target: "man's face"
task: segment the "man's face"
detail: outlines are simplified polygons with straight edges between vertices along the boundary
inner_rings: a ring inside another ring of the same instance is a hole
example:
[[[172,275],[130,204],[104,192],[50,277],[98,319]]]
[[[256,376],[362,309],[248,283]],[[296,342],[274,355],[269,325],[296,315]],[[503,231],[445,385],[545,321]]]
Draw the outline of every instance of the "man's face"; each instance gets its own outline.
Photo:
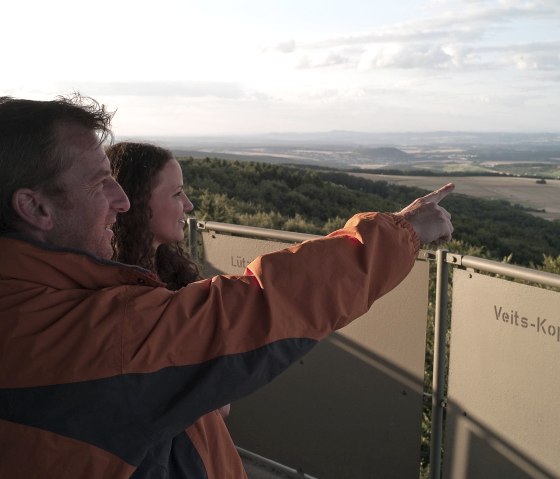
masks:
[[[73,126],[63,126],[60,133],[73,161],[71,167],[60,176],[59,180],[65,191],[64,201],[53,202],[54,227],[46,234],[46,240],[59,246],[74,248],[89,252],[102,258],[110,259],[113,254],[111,240],[113,233],[111,229],[118,213],[126,212],[130,206],[127,196],[112,176],[109,161],[95,134],[91,131]]]

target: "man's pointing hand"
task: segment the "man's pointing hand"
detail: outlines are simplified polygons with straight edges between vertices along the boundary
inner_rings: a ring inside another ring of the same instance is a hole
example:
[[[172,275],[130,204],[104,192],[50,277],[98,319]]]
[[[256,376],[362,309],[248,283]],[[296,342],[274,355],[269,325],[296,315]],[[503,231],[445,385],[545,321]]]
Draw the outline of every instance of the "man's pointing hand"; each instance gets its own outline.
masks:
[[[420,239],[421,243],[431,243],[440,244],[449,241],[452,235],[453,229],[451,222],[451,215],[442,207],[438,203],[454,190],[455,186],[452,182],[422,197],[417,199],[398,213],[397,214],[401,216],[410,223]]]

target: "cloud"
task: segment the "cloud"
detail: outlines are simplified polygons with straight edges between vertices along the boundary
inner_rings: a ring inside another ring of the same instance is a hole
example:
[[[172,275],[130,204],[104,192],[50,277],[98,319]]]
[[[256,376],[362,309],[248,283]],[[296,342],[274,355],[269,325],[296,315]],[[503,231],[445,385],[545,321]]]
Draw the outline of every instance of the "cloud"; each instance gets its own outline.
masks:
[[[345,64],[351,62],[350,58],[341,53],[332,51],[313,55],[309,54],[305,54],[301,55],[296,63],[296,68],[300,69],[317,68],[328,67]]]
[[[500,69],[511,67],[517,70],[550,72],[560,70],[560,41],[558,42],[540,42],[520,44],[494,45],[486,45],[482,46],[459,44],[407,43],[391,43],[372,46],[363,52],[358,62],[358,70],[367,70],[388,68],[405,69],[417,68],[422,69],[433,69],[466,70],[466,71]]]
[[[296,49],[296,45],[295,40],[291,39],[287,41],[280,43],[276,45],[275,50],[279,51],[283,53],[291,53],[295,51]]]
[[[547,55],[543,54],[520,53],[513,56],[513,61],[518,70],[546,70],[544,71],[560,70],[560,56],[552,54]]]
[[[413,68],[442,68],[452,66],[454,62],[452,55],[440,46],[411,44],[413,45],[393,44],[389,44],[365,53],[362,57],[359,68],[362,70],[367,70],[373,68],[400,68],[404,69]]]
[[[500,64],[513,66],[519,70],[530,70],[553,71],[560,70],[560,40],[553,42],[536,42],[530,43],[480,47],[478,50],[479,55],[492,56],[500,58]]]

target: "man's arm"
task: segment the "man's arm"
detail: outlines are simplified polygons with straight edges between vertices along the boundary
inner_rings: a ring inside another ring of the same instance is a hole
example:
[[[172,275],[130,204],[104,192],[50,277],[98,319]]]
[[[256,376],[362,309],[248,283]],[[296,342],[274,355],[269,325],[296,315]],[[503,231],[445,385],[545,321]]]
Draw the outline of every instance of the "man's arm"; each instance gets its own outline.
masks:
[[[421,241],[438,241],[451,235],[450,215],[436,203],[453,188],[450,186],[419,199],[397,214],[365,213],[354,216],[344,228],[320,239],[308,241],[293,247],[259,257],[251,263],[245,276],[218,276],[206,281],[195,283],[174,294],[157,291],[135,288],[127,310],[128,336],[123,340],[124,373],[148,373],[146,387],[153,390],[154,401],[166,387],[177,388],[174,398],[184,395],[176,412],[191,421],[208,411],[240,398],[265,385],[314,346],[319,340],[365,313],[374,301],[392,289],[405,278],[414,264]],[[149,403],[143,400],[139,408],[148,407]],[[150,407],[164,407],[153,403]]]

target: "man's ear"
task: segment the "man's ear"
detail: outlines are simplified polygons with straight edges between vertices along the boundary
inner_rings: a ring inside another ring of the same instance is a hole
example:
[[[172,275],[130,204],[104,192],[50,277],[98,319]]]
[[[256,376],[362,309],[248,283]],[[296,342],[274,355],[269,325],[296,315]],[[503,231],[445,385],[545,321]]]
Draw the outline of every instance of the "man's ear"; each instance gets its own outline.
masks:
[[[44,231],[48,231],[52,229],[54,225],[53,209],[52,204],[45,196],[44,194],[38,191],[26,188],[20,188],[12,195],[12,206],[22,221],[27,227],[31,227],[36,230]]]

